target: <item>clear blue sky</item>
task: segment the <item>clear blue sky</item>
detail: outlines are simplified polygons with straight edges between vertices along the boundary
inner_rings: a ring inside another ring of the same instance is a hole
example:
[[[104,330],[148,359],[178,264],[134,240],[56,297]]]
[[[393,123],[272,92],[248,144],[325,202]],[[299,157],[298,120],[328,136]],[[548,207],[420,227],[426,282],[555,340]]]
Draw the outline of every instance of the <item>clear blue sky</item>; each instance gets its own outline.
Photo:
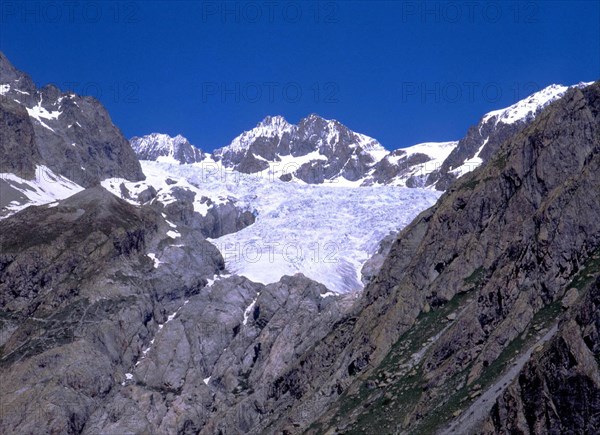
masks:
[[[24,2],[0,1],[0,48],[17,67],[29,73],[37,84],[56,83],[59,87],[98,97],[108,108],[114,121],[128,137],[154,132],[181,133],[206,151],[225,145],[241,131],[251,128],[267,115],[281,114],[293,123],[312,112],[339,120],[353,129],[375,137],[390,150],[420,142],[459,139],[484,112],[505,106],[550,83],[570,84],[600,79],[600,7],[598,1],[451,2],[393,1],[325,1],[316,2],[267,0],[246,2],[188,1]]]

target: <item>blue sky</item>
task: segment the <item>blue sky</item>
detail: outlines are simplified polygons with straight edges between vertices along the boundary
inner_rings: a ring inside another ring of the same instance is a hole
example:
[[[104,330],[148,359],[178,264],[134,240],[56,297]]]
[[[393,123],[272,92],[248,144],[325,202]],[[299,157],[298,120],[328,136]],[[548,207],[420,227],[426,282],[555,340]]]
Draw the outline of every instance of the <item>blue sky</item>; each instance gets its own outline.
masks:
[[[281,114],[294,123],[312,112],[341,121],[352,129],[375,137],[390,150],[420,142],[458,139],[487,111],[506,106],[551,83],[569,84],[600,79],[600,1],[527,1],[519,2],[325,1],[318,2],[263,0],[245,2],[189,1],[160,1],[22,2],[3,0],[0,4],[0,48],[17,67],[29,73],[37,84],[55,83],[62,88],[98,97],[108,108],[114,121],[128,137],[154,132],[181,133],[205,151],[228,144],[237,134],[254,126],[267,115]]]

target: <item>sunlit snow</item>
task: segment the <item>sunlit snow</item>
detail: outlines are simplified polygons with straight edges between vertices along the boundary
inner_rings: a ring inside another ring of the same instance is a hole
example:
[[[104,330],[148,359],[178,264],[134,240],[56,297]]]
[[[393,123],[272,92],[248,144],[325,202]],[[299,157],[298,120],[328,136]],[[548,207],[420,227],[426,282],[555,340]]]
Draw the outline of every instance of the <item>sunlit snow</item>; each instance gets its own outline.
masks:
[[[42,119],[49,120],[56,120],[60,116],[62,112],[56,111],[49,112],[49,111],[45,109],[42,105],[42,100],[41,98],[37,105],[31,108],[26,108],[28,113],[30,117],[36,120],[43,126],[49,130],[53,132],[55,131],[52,128],[42,121]]]
[[[266,284],[279,281],[282,276],[301,273],[325,285],[329,290],[341,293],[363,289],[360,270],[367,259],[376,252],[379,242],[391,231],[396,231],[404,227],[419,213],[435,203],[441,193],[436,191],[388,186],[364,187],[345,187],[288,183],[258,175],[244,174],[201,163],[186,165],[171,165],[158,162],[142,161],[142,168],[147,177],[146,182],[155,186],[165,186],[165,178],[171,178],[179,185],[193,186],[197,202],[202,195],[217,201],[232,197],[238,206],[253,210],[256,215],[256,222],[242,230],[210,241],[221,251],[229,271]]]
[[[22,203],[18,201],[13,201],[5,208],[6,216],[13,214],[22,209],[31,205],[41,205],[53,203],[58,200],[66,198],[82,190],[84,188],[62,176],[55,173],[46,166],[40,165],[36,167],[35,178],[32,180],[23,179],[12,173],[0,173],[0,180],[4,181],[13,189],[21,193],[27,198],[27,202]]]

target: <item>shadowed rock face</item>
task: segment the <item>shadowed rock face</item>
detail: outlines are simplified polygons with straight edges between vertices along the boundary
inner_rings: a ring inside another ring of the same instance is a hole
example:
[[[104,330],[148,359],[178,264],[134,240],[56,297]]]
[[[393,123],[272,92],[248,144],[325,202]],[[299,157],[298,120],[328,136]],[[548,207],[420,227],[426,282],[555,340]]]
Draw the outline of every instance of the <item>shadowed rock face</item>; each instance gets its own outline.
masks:
[[[600,430],[600,418],[598,414],[600,407],[600,372],[598,364],[600,352],[600,281],[596,278],[584,291],[579,300],[564,317],[554,338],[544,348],[538,348],[534,355],[507,389],[495,402],[488,417],[479,430],[485,433],[596,433]]]
[[[103,179],[111,177],[120,177],[130,180],[143,180],[144,176],[138,161],[128,142],[113,124],[107,112],[100,102],[91,97],[81,97],[71,93],[64,93],[51,84],[38,90],[28,75],[15,69],[4,55],[0,52],[0,86],[3,90],[0,96],[0,121],[2,129],[0,172],[20,171],[30,179],[34,177],[31,168],[38,164],[45,165],[55,172],[85,187],[93,186]]]
[[[35,136],[34,129],[27,112],[23,106],[13,101],[0,97],[0,172],[6,172],[15,174],[22,178],[29,179],[33,178],[35,174],[36,165],[41,163],[41,157],[35,142]]]

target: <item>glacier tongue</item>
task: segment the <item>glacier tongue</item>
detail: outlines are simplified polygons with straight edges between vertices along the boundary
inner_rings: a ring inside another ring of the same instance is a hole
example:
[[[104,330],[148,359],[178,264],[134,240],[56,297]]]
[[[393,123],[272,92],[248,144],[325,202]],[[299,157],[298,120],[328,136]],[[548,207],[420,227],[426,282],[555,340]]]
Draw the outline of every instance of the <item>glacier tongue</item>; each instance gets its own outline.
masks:
[[[158,185],[167,177],[183,177],[201,193],[209,197],[232,197],[256,213],[256,222],[240,231],[210,240],[222,253],[229,272],[245,276],[251,280],[267,284],[278,281],[282,276],[302,273],[338,293],[362,290],[361,269],[366,260],[376,252],[379,242],[391,231],[396,231],[407,225],[417,214],[434,204],[441,193],[430,190],[383,186],[357,188],[331,185],[315,185],[288,183],[251,174],[244,174],[202,163],[187,165],[174,165],[143,160],[142,165],[148,183]]]

